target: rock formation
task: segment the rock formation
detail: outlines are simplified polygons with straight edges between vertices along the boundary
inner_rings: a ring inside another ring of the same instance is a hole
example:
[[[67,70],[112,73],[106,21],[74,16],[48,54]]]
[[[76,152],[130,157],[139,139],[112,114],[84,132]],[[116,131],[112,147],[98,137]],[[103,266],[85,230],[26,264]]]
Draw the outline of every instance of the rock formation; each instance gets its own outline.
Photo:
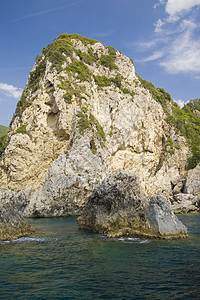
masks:
[[[11,192],[5,191],[1,191],[0,194],[0,241],[4,241],[16,239],[22,236],[27,235],[33,233],[33,229],[28,223],[22,215],[21,211],[24,205],[26,205],[25,201],[26,202],[23,191],[17,195],[17,197]]]
[[[177,190],[182,183],[179,194],[189,193],[188,186],[191,176],[186,181],[188,160],[192,156],[190,146],[184,135],[184,123],[175,116],[181,116],[182,112],[167,93],[162,89],[156,89],[152,84],[145,81],[136,74],[133,61],[112,47],[106,47],[97,41],[85,38],[75,34],[69,35],[63,34],[53,43],[44,48],[41,56],[37,56],[35,65],[30,73],[27,84],[14,114],[7,137],[0,138],[0,172],[1,188],[6,188],[17,194],[23,190],[26,199],[23,213],[27,216],[54,216],[76,214],[81,210],[90,194],[97,184],[111,172],[123,169],[139,175],[141,184],[148,196],[159,194],[166,197],[171,202],[176,201]]]
[[[178,219],[174,214],[169,204],[162,196],[154,196],[149,200],[143,191],[140,185],[137,177],[126,171],[120,170],[103,180],[101,184],[97,187],[89,198],[87,203],[83,209],[81,215],[77,220],[79,228],[88,229],[105,235],[109,237],[140,237],[163,238],[169,239],[174,238],[181,238],[187,236],[187,229]]]
[[[177,213],[186,213],[190,212],[199,211],[200,207],[200,164],[199,164],[193,169],[188,171],[186,183],[185,181],[179,181],[175,186],[173,189],[174,197],[173,196],[172,206],[173,210]],[[180,192],[183,190],[183,193]]]

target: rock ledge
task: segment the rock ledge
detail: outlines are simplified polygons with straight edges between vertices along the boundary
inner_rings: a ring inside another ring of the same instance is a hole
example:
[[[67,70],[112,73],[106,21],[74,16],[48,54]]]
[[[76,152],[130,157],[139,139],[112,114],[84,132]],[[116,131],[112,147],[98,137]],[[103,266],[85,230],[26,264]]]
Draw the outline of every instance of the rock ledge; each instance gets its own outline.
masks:
[[[178,219],[174,214],[167,201],[162,196],[154,196],[149,200],[142,189],[139,183],[138,177],[126,171],[119,170],[105,179],[104,179],[100,185],[94,190],[82,212],[81,216],[77,219],[78,225],[80,229],[86,229],[112,237],[116,238],[121,237],[142,237],[168,239],[177,238],[182,238],[187,237],[187,229]]]

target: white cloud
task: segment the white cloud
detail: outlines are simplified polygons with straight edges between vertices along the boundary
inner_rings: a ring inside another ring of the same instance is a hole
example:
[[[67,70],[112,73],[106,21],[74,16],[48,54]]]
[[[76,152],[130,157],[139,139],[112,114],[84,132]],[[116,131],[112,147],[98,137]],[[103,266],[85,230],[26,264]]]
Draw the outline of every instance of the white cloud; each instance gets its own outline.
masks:
[[[182,32],[177,36],[172,38],[171,43],[169,44],[165,54],[165,58],[159,64],[165,68],[167,72],[176,74],[179,73],[187,73],[200,74],[200,37],[194,36],[193,31],[190,27],[188,29]]]
[[[150,50],[154,48],[160,43],[166,41],[166,37],[159,36],[161,37],[157,38],[147,41],[148,40],[144,41],[139,41],[132,43],[128,43],[129,47],[134,47],[135,50],[135,47],[138,51],[143,52]]]
[[[180,107],[181,109],[184,105],[185,104],[183,100],[179,99],[180,100],[175,100],[175,101]]]
[[[140,60],[138,60],[136,61],[143,62],[147,62],[156,60],[162,57],[163,56],[163,52],[161,51],[156,51],[156,52],[149,56]]]
[[[165,23],[160,19],[158,19],[155,25],[155,32],[157,33],[161,32],[163,27]]]
[[[165,0],[158,0],[158,2],[154,4],[153,8],[155,9],[159,6],[163,4],[164,4]]]
[[[185,11],[185,12],[190,10],[192,8],[197,5],[200,5],[200,0],[168,0],[166,4],[165,11],[172,17]]]
[[[180,31],[191,30],[193,30],[197,28],[198,27],[196,23],[196,22],[193,21],[188,19],[189,20],[185,19],[180,23]]]
[[[6,96],[13,97],[17,99],[21,96],[22,92],[22,89],[20,88],[18,88],[12,85],[10,85],[6,83],[1,83],[0,81],[0,92],[4,93]]]
[[[165,8],[166,16],[163,18],[158,18],[156,23],[154,25],[155,27],[151,40],[137,43],[137,50],[146,52],[146,56],[141,59],[137,59],[138,62],[147,62],[154,61],[165,69],[167,73],[175,74],[182,73],[187,73],[196,78],[200,75],[200,24],[198,18],[198,13],[196,5],[200,5],[200,0],[160,0],[153,6],[156,8],[161,5]]]

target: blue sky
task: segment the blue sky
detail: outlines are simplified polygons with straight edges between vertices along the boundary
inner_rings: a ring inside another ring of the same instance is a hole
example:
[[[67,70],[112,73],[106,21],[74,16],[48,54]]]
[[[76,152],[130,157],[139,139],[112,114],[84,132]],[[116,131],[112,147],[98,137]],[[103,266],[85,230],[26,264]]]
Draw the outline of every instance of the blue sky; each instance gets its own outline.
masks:
[[[14,112],[17,103],[24,88],[30,71],[34,65],[37,54],[41,54],[41,49],[51,42],[62,33],[77,33],[90,38],[97,39],[107,46],[111,45],[133,59],[135,63],[136,72],[143,78],[152,82],[155,86],[163,88],[171,94],[172,98],[180,104],[194,98],[200,98],[200,0],[33,0],[8,0],[1,1],[0,20],[0,124],[8,126]]]

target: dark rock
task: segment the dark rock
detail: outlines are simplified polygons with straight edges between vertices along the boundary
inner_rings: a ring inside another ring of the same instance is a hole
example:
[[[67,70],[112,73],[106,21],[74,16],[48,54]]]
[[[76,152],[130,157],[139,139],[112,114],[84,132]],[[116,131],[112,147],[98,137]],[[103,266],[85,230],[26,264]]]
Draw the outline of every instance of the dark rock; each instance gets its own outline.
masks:
[[[172,187],[172,192],[173,194],[177,194],[183,192],[185,184],[185,179],[182,179],[181,178],[171,181]]]
[[[187,229],[178,219],[174,214],[166,200],[159,196],[153,196],[149,202],[139,183],[138,177],[126,171],[120,170],[103,180],[101,184],[97,187],[89,198],[87,203],[83,210],[81,215],[77,220],[79,228],[83,228],[91,230],[95,232],[103,234],[109,237],[119,237],[123,236],[136,237],[168,238],[181,238],[187,236]]]
[[[13,192],[8,190],[3,190],[5,191],[0,191],[0,241],[11,240],[24,236],[28,234],[31,234],[34,230],[28,223],[24,217],[22,215],[21,211],[22,207],[22,203],[24,203],[24,201],[21,202],[17,199],[24,200],[24,195],[20,193],[17,198],[16,196]]]

